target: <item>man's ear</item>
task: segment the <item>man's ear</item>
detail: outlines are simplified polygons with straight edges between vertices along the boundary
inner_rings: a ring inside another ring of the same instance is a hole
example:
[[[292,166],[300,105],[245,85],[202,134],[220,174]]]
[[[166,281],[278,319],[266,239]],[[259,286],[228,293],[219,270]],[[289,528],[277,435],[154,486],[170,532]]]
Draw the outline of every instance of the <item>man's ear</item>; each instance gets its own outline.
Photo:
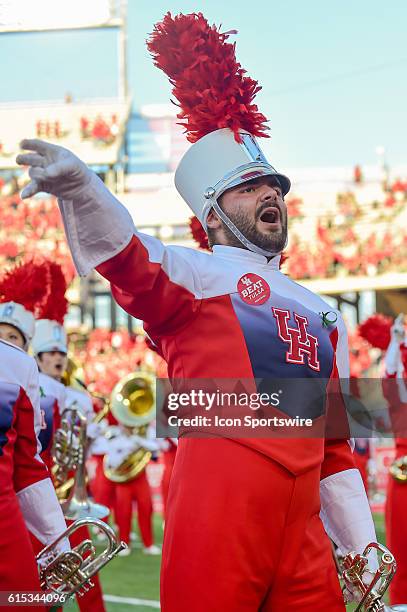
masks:
[[[216,212],[212,209],[211,209],[207,217],[207,227],[214,230],[221,228],[222,224],[222,223]]]

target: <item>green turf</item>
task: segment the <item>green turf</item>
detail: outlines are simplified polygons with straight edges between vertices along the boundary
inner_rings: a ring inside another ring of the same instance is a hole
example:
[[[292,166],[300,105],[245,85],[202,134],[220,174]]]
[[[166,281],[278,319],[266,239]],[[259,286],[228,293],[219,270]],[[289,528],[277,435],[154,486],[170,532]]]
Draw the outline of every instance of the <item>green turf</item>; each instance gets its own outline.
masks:
[[[127,557],[118,557],[102,570],[100,574],[103,590],[105,594],[159,601],[159,577],[161,556],[147,556],[142,553],[140,542],[133,546],[131,555]],[[109,603],[105,604],[108,612],[153,612],[155,608],[144,606],[136,606],[119,603]],[[161,546],[163,533],[162,526],[162,519],[160,515],[154,515],[154,524],[155,542]],[[383,515],[376,514],[374,518],[379,542],[385,543],[384,524]],[[75,601],[64,607],[67,612],[76,612],[78,608]],[[346,609],[350,612],[355,609],[355,606],[350,606]]]

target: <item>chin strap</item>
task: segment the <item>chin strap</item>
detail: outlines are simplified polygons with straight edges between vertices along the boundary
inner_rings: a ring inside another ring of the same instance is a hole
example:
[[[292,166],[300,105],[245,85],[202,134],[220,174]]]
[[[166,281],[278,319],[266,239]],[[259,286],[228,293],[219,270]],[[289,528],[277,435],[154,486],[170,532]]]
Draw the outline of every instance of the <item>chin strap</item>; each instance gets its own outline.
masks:
[[[249,250],[263,256],[268,257],[273,257],[280,254],[282,250],[286,247],[287,243],[287,237],[283,248],[278,250],[277,252],[265,250],[249,241],[232,222],[227,216],[216,201],[212,201],[212,207],[216,212],[220,218],[240,242]]]

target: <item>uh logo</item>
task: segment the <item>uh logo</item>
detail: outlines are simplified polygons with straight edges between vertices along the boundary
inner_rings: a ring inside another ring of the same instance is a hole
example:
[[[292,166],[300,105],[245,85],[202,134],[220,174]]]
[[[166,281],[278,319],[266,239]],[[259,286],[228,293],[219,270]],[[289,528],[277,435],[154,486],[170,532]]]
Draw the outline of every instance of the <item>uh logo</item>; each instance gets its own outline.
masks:
[[[296,327],[290,327],[288,324],[291,314],[289,310],[280,308],[272,307],[272,311],[277,323],[278,334],[281,340],[288,345],[286,356],[286,362],[296,364],[305,364],[306,359],[308,367],[315,371],[320,371],[320,362],[318,358],[318,338],[308,332],[308,319],[293,311],[293,316],[296,323]]]

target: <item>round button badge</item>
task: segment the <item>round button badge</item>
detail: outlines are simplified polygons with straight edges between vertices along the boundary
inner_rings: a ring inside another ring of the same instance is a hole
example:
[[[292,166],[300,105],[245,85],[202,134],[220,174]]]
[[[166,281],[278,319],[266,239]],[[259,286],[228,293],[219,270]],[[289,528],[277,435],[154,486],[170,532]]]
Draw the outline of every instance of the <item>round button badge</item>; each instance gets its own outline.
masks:
[[[237,289],[241,298],[245,303],[256,306],[264,304],[269,299],[271,292],[268,283],[260,276],[254,273],[247,273],[240,278],[237,285]]]

